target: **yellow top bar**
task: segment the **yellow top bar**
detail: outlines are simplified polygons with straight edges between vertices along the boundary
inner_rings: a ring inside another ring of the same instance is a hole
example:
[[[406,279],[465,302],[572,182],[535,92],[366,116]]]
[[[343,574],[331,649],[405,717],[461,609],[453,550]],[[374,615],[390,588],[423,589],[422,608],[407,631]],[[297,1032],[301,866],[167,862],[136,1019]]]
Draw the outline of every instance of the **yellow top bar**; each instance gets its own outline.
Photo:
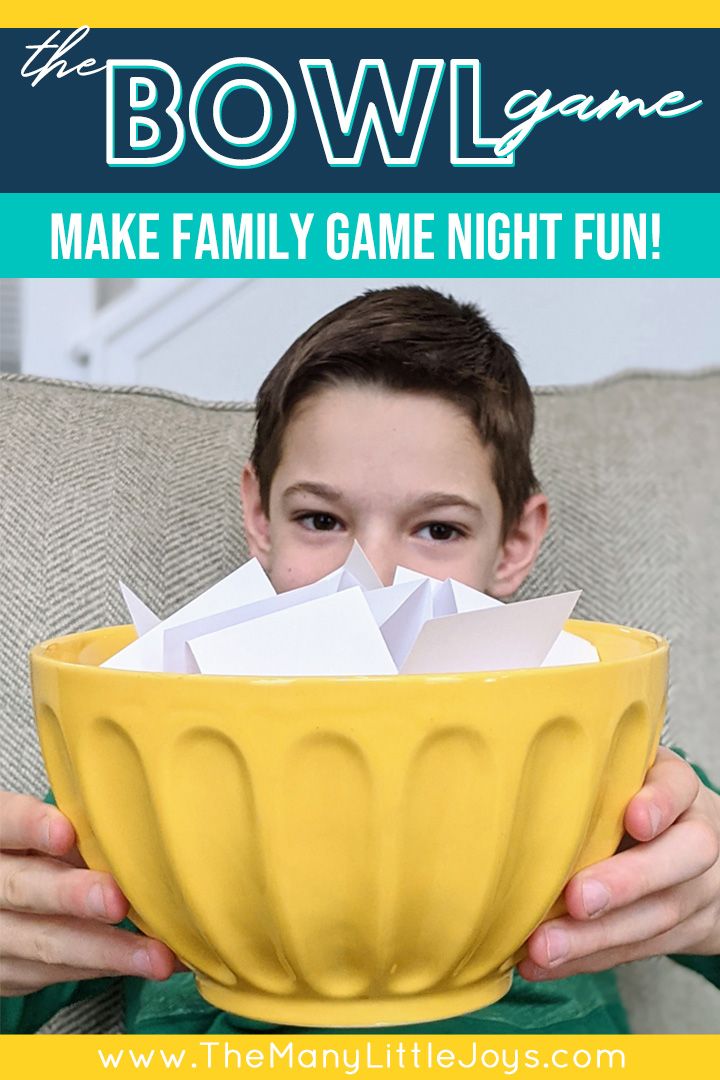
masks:
[[[75,3],[66,5],[39,0],[27,8],[16,6],[11,14],[7,4],[4,26],[74,27],[86,24],[92,27],[383,27],[648,27],[716,27],[720,10],[717,0],[707,0],[688,6],[665,0],[637,0],[631,5],[625,0],[605,0],[600,4],[580,4],[575,0],[558,0],[550,6],[519,0],[513,5],[497,3],[487,4],[457,0],[453,4],[440,5],[422,0],[367,0],[361,5],[344,5],[335,0],[322,0],[302,5],[278,0],[266,9],[253,5],[239,5],[237,0],[218,0],[210,5],[163,0],[150,4],[145,0],[127,0],[123,3]]]

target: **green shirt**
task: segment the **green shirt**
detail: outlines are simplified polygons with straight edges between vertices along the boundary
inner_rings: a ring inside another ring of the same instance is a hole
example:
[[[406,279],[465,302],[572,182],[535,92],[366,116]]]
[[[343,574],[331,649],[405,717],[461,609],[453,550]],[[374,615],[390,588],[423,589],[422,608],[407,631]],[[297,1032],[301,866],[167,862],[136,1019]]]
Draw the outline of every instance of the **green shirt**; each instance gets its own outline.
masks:
[[[451,1019],[416,1025],[366,1029],[371,1034],[397,1033],[495,1034],[538,1033],[629,1033],[627,1021],[612,971],[545,983],[529,983],[516,974],[511,991],[500,1001],[481,1010]],[[325,1032],[322,1028],[297,1028],[262,1023],[217,1010],[198,995],[192,974],[181,972],[161,984],[134,978],[122,978],[126,1031],[135,1034],[216,1034]],[[2,1002],[3,1032],[24,1033],[35,1031],[64,1005],[89,997],[110,985],[111,979],[47,987],[24,998],[5,998]]]

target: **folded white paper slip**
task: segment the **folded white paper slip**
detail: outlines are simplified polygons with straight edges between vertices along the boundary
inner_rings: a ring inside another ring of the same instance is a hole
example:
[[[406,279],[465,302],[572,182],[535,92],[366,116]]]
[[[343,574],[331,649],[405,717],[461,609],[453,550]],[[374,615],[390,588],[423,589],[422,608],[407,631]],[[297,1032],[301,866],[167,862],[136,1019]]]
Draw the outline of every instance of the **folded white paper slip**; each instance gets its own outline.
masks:
[[[467,610],[429,620],[423,626],[401,670],[403,674],[508,670],[540,666],[547,655],[580,596],[579,591],[504,605],[488,606],[478,610]]]
[[[432,578],[426,579],[419,573],[398,566],[395,575],[395,582],[429,581],[432,589],[434,618],[455,613],[483,610],[488,608],[505,606],[499,600],[452,579],[441,580]],[[585,639],[562,629],[541,664],[542,667],[561,666],[599,662],[599,657],[596,648]],[[569,594],[579,597],[580,592]]]
[[[121,581],[119,584],[122,596],[138,635],[140,637],[159,624],[161,620],[130,588]]]
[[[272,613],[195,639],[188,643],[201,673],[270,676],[388,675],[397,673],[397,668],[360,587],[355,587]]]
[[[173,626],[195,619],[276,595],[274,588],[258,561],[252,559],[185,605],[166,619],[158,623],[121,651],[106,661],[102,666],[117,669],[144,671],[163,671],[163,644],[165,631]]]
[[[305,586],[233,608],[166,628],[164,635],[163,658],[163,670],[180,673],[188,671],[197,672],[198,667],[188,646],[189,641],[269,615],[359,585],[357,579],[344,567],[317,581]],[[376,593],[367,593],[368,597]]]
[[[399,566],[392,585],[384,587],[357,542],[344,565],[318,581],[277,595],[257,560],[253,559],[161,622],[126,585],[121,588],[139,637],[104,665],[129,670],[231,675],[288,676],[338,676],[500,670],[598,661],[596,650],[586,641],[562,630],[580,594],[573,592],[507,605],[451,578],[441,581]]]

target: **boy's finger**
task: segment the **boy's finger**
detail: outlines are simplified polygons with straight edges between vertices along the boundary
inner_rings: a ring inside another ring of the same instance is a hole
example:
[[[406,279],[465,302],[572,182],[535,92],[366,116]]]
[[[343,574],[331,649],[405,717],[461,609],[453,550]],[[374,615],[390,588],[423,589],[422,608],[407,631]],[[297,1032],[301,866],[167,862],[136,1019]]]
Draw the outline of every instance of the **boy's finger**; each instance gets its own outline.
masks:
[[[654,764],[648,773],[643,787],[631,801],[626,809],[624,823],[626,831],[637,840],[647,841],[666,830],[691,806],[697,795],[701,783],[692,769],[681,757],[661,746]]]
[[[18,856],[6,853],[0,860],[0,908],[42,914],[69,915],[114,923],[122,920],[128,914],[129,904],[109,874],[78,869],[58,860],[39,856]]]
[[[63,855],[71,850],[75,842],[75,834],[71,823],[56,807],[46,804],[31,796],[5,792],[0,792],[0,848],[7,850],[17,850],[32,849],[51,855]]]
[[[575,875],[566,887],[564,895],[569,914],[575,919],[584,921],[602,916],[611,910],[624,908],[642,898],[698,877],[714,865],[718,857],[718,840],[708,823],[703,819],[688,816],[651,842],[637,845],[589,867]]]
[[[644,897],[628,907],[612,912],[595,921],[581,923],[568,917],[552,920],[539,927],[527,941],[528,955],[533,962],[545,967],[554,967],[572,960],[613,949],[639,945],[662,935],[674,933],[701,911],[706,911],[714,898],[715,889],[703,882],[701,888],[695,890],[690,883]]]
[[[664,933],[639,941],[602,949],[547,967],[544,962],[538,963],[539,955],[529,956],[518,965],[518,970],[522,977],[529,980],[558,979],[581,973],[597,972],[617,967],[621,964],[658,955],[666,955],[683,951],[687,940],[691,940],[704,915],[700,912],[680,926],[676,926]]]
[[[7,911],[3,915],[0,942],[0,955],[18,960],[24,959],[53,967],[63,966],[79,970],[91,970],[102,975],[115,974],[137,976],[153,979],[165,979],[173,972],[175,958],[170,949],[159,941],[116,928],[65,916],[38,916]]]

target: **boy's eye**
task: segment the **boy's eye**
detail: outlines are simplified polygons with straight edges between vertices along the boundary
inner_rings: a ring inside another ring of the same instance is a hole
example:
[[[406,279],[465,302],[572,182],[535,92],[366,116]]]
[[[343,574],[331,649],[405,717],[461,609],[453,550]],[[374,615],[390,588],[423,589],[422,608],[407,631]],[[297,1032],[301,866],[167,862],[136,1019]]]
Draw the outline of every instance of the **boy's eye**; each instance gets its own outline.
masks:
[[[296,519],[311,531],[333,531],[335,527],[340,524],[337,518],[328,513],[320,512],[314,513],[306,513],[300,516]]]
[[[419,530],[418,535],[422,536],[426,534],[423,538],[427,538],[436,541],[447,541],[463,535],[459,529],[447,523],[441,522],[433,522],[424,526]]]

